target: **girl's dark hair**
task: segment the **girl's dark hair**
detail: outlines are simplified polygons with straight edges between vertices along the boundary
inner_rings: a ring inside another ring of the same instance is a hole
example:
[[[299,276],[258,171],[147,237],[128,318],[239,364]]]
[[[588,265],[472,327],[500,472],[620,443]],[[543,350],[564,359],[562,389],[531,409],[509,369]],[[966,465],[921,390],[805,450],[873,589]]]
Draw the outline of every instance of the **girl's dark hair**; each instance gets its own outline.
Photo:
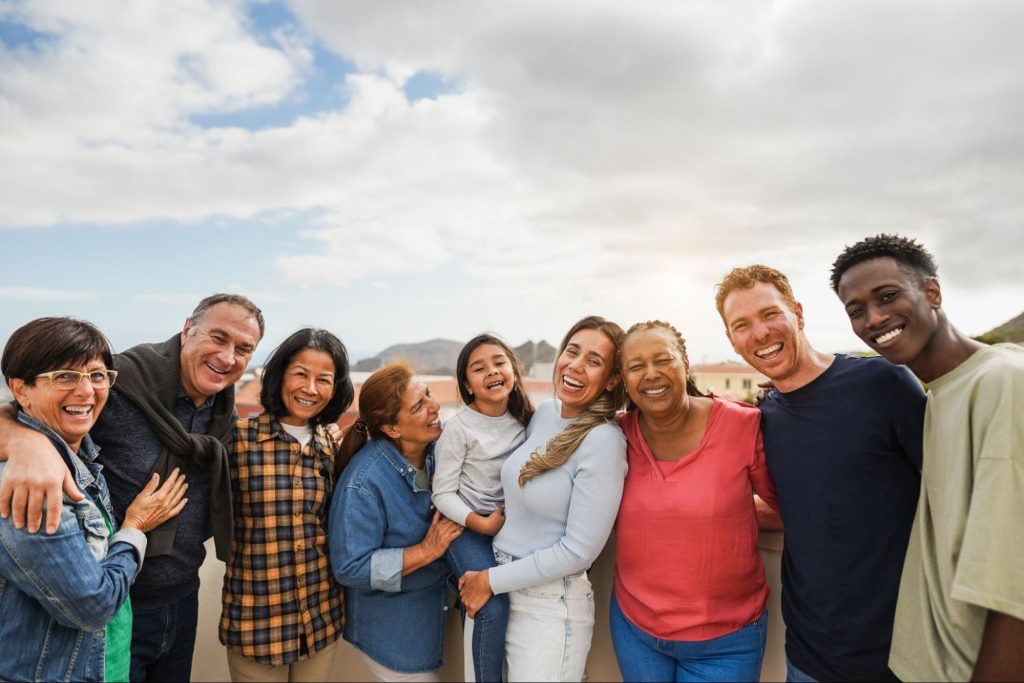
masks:
[[[482,345],[489,344],[497,346],[503,350],[512,365],[514,374],[514,385],[508,400],[508,412],[525,427],[533,415],[534,407],[523,385],[522,376],[524,372],[522,364],[514,352],[506,342],[491,334],[483,333],[478,335],[465,344],[457,359],[456,377],[459,393],[462,401],[467,406],[476,400],[468,386],[468,365],[470,357],[475,350]]]
[[[382,367],[373,373],[361,386],[359,394],[359,407],[358,420],[348,430],[336,453],[335,462],[335,481],[350,459],[367,443],[370,438],[394,441],[382,431],[383,426],[395,424],[404,403],[404,395],[414,375],[413,371],[407,366],[402,364],[390,364]]]
[[[295,332],[282,342],[272,353],[264,368],[260,398],[260,403],[267,412],[278,418],[288,413],[281,395],[286,370],[296,355],[306,349],[322,351],[330,356],[334,364],[334,394],[321,412],[312,419],[315,424],[327,424],[336,421],[352,403],[354,396],[354,388],[350,377],[349,364],[346,348],[336,336],[326,330],[314,328],[304,328]]]
[[[679,331],[669,323],[661,320],[653,320],[634,324],[627,331],[620,350],[620,356],[626,340],[631,335],[638,332],[650,330],[659,330],[664,332],[671,340],[680,354],[680,359],[686,368],[686,393],[691,396],[702,397],[706,395],[698,388],[690,373],[685,340]],[[636,405],[627,394],[626,403],[626,411],[635,409]]]
[[[6,343],[0,362],[0,368],[6,380],[20,379],[32,387],[38,374],[73,365],[82,365],[97,358],[101,359],[109,370],[113,365],[113,358],[109,342],[102,332],[91,323],[68,317],[44,317],[33,320],[14,331]]]
[[[580,320],[572,326],[561,342],[555,364],[555,371],[557,375],[558,361],[575,334],[582,330],[592,329],[602,332],[613,344],[612,355],[610,362],[611,377],[619,376],[619,380],[612,389],[605,389],[596,400],[587,407],[582,414],[548,442],[543,453],[538,450],[532,453],[529,460],[522,466],[518,479],[521,489],[531,479],[547,471],[561,466],[570,458],[590,431],[603,424],[614,422],[617,413],[622,407],[625,400],[625,390],[622,382],[618,356],[625,334],[620,326],[599,316],[591,315]],[[559,379],[556,375],[553,379],[557,386]]]

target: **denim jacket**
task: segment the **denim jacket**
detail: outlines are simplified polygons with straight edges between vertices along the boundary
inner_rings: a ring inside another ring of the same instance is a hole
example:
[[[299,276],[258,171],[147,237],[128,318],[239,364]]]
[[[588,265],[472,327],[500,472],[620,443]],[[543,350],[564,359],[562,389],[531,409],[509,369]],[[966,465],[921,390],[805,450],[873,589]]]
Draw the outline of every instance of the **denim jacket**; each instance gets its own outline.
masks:
[[[343,637],[372,659],[393,670],[410,673],[436,670],[441,664],[444,624],[446,613],[448,567],[443,557],[403,577],[402,572],[404,548],[422,542],[430,525],[434,512],[429,489],[418,488],[415,483],[415,470],[389,441],[371,439],[350,461],[335,488],[329,519],[330,556],[334,575],[345,588],[346,622]],[[428,479],[433,469],[433,448],[431,444],[426,463]]]
[[[108,488],[95,461],[98,450],[87,435],[83,440],[77,456],[56,433],[24,413],[18,413],[19,422],[48,436],[63,458],[86,498],[74,504],[65,495],[58,530],[54,535],[15,529],[10,517],[0,522],[0,680],[104,681],[105,625],[115,616],[128,594],[145,552],[146,536],[136,529],[125,529],[111,536],[96,501],[102,503],[113,524]],[[0,462],[0,481],[6,463]]]

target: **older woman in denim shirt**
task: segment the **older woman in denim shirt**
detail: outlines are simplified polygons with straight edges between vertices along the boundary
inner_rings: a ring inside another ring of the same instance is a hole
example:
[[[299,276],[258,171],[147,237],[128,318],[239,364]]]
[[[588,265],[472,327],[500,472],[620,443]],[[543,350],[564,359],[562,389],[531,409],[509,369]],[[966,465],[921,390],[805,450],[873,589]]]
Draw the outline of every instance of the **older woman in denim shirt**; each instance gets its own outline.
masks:
[[[433,443],[441,432],[438,403],[431,397],[429,388],[404,365],[392,365],[379,369],[362,385],[359,397],[360,416],[342,443],[336,467],[345,468],[335,489],[329,523],[331,563],[335,576],[345,588],[346,622],[343,636],[363,653],[364,661],[377,681],[436,681],[442,654],[448,568],[442,557],[448,546],[462,531],[462,527],[440,516],[432,507],[429,483],[433,468]]]
[[[28,323],[13,333],[4,350],[0,367],[17,402],[19,422],[47,437],[63,458],[84,498],[76,503],[65,497],[56,534],[31,534],[14,526],[12,519],[0,519],[0,671],[1,680],[71,680],[82,681],[127,680],[132,617],[127,595],[146,551],[146,532],[179,512],[185,504],[183,478],[175,471],[159,491],[156,476],[128,508],[120,531],[116,531],[107,487],[95,458],[98,450],[87,435],[104,405],[115,376],[108,342],[93,325],[67,318],[43,318]],[[5,464],[0,461],[0,481]]]

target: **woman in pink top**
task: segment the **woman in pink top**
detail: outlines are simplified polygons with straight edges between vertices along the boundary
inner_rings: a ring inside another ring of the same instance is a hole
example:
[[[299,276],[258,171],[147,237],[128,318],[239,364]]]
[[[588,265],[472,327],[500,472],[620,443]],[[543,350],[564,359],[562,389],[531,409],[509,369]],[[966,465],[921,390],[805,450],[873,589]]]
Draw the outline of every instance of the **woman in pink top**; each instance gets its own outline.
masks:
[[[629,468],[617,522],[617,562],[611,610],[611,630],[619,666],[625,681],[758,681],[765,644],[767,584],[756,545],[759,531],[753,496],[755,492],[776,509],[775,489],[766,467],[757,409],[700,393],[690,376],[683,337],[668,322],[652,321],[632,326],[621,348],[621,364],[631,409],[620,421],[627,439]]]

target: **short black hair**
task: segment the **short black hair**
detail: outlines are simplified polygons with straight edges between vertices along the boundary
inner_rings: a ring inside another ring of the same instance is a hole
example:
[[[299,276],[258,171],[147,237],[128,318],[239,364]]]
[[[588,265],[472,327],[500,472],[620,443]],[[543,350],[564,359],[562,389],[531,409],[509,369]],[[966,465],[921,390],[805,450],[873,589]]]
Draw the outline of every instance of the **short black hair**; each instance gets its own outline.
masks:
[[[313,418],[313,422],[323,424],[335,422],[353,402],[355,392],[350,375],[350,369],[347,351],[340,339],[326,330],[315,328],[304,328],[295,332],[282,342],[272,353],[264,367],[260,397],[260,403],[267,412],[277,417],[286,415],[287,411],[282,398],[282,390],[285,372],[295,355],[308,348],[325,352],[332,358],[335,368],[334,393],[331,399],[320,413]]]
[[[916,240],[898,235],[881,233],[875,236],[866,238],[851,246],[847,246],[833,263],[831,273],[831,287],[837,294],[840,279],[849,268],[863,261],[883,257],[890,257],[915,272],[921,280],[937,276],[937,267],[931,254]]]
[[[32,387],[38,374],[73,365],[82,365],[98,358],[102,360],[108,369],[113,367],[113,358],[109,341],[97,327],[88,322],[68,317],[44,317],[33,320],[14,331],[4,347],[0,368],[6,380],[20,379]]]

